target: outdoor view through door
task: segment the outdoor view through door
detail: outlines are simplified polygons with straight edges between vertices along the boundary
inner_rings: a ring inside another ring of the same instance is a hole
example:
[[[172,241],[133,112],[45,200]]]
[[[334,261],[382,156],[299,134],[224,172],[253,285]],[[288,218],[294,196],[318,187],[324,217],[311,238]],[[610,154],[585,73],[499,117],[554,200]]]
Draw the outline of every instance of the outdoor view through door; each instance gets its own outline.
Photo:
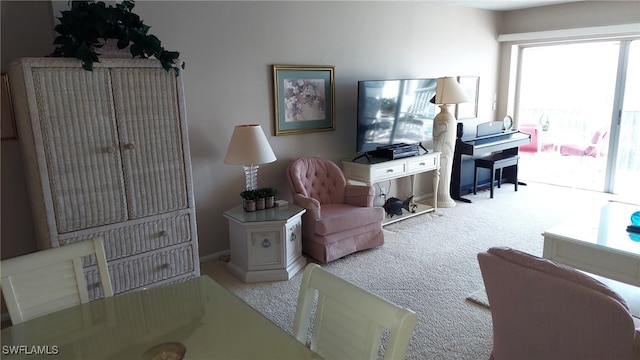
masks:
[[[532,134],[532,145],[521,149],[520,178],[524,181],[528,180],[632,196],[638,196],[637,185],[640,181],[640,40],[606,41],[526,47],[521,50],[520,85],[516,113],[519,129]]]

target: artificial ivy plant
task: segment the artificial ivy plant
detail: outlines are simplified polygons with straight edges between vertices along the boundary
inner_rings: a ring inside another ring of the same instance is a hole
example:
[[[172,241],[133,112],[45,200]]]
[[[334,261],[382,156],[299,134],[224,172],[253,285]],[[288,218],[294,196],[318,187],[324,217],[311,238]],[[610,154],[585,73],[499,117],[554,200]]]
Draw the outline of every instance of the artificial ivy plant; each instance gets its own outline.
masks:
[[[157,37],[148,33],[150,26],[144,24],[138,15],[132,12],[135,5],[133,0],[124,0],[114,6],[108,6],[102,1],[70,1],[71,5],[70,10],[62,11],[55,29],[60,35],[55,38],[54,45],[58,45],[50,56],[55,57],[70,57],[82,60],[82,67],[86,70],[92,71],[94,62],[99,62],[99,50],[107,39],[116,39],[118,49],[123,49],[129,46],[132,57],[148,58],[152,56],[159,60],[165,70],[173,70],[177,76],[184,67],[184,63],[178,63],[179,52],[165,50],[160,41]]]

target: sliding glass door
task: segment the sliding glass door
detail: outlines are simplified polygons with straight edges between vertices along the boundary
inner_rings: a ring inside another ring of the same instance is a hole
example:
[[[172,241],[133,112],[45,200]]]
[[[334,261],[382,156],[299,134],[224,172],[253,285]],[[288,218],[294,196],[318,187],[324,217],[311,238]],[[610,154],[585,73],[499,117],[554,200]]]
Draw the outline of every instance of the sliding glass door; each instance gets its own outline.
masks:
[[[523,47],[521,53],[519,84],[515,113],[520,128],[536,129],[535,141],[540,143],[537,151],[521,154],[521,179],[593,190],[634,195],[633,183],[640,183],[640,155],[636,155],[640,141],[640,61],[638,51],[640,40],[625,41],[604,41]]]
[[[619,134],[617,134],[618,141],[613,144],[611,164],[609,174],[607,191],[632,196],[638,200],[640,196],[640,69],[640,40],[623,43],[620,53],[620,67],[627,70],[620,72],[619,79],[619,101],[613,112],[613,117],[618,123],[617,130]]]

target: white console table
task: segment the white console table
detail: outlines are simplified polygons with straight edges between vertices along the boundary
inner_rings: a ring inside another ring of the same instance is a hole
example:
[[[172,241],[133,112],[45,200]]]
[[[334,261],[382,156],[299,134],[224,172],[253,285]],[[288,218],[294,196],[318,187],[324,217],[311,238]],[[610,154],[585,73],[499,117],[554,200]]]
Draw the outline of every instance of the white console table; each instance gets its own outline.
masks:
[[[437,210],[437,191],[440,173],[440,152],[431,152],[421,155],[413,156],[395,160],[384,160],[376,158],[372,158],[370,163],[368,159],[362,158],[351,161],[343,161],[343,171],[347,180],[360,182],[371,185],[381,181],[385,181],[410,176],[411,178],[412,194],[415,187],[415,175],[421,173],[432,172],[433,176],[433,206],[422,204],[416,202],[417,207],[414,213],[408,213],[404,212],[401,216],[386,217],[384,225],[427,212]]]

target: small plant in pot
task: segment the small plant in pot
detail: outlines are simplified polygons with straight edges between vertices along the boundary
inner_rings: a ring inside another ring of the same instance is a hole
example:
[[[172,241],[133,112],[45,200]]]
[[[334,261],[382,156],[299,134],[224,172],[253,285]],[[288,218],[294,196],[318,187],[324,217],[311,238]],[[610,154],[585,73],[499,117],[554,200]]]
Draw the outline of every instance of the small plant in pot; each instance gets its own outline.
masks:
[[[128,47],[132,58],[138,57],[143,58],[154,57],[159,60],[165,70],[174,70],[176,77],[184,67],[184,63],[179,62],[179,52],[165,50],[160,41],[157,37],[148,33],[150,26],[144,24],[138,15],[131,11],[135,5],[133,0],[125,0],[115,6],[107,5],[102,1],[71,1],[71,10],[61,11],[60,22],[54,29],[60,34],[54,39],[55,51],[48,56],[55,57],[68,57],[80,59],[85,70],[92,71],[94,62],[99,62],[100,49],[108,39],[114,39],[117,43],[117,49],[123,49]]]
[[[265,188],[261,188],[256,190],[256,209],[259,210],[263,210],[265,207],[265,201],[266,193]]]
[[[256,191],[254,190],[246,190],[242,192],[241,191],[240,195],[243,199],[243,207],[245,211],[250,212],[255,211],[256,209]]]
[[[265,208],[271,208],[275,206],[275,195],[277,195],[277,189],[273,187],[266,187],[268,188],[263,188],[263,194],[265,198]]]

